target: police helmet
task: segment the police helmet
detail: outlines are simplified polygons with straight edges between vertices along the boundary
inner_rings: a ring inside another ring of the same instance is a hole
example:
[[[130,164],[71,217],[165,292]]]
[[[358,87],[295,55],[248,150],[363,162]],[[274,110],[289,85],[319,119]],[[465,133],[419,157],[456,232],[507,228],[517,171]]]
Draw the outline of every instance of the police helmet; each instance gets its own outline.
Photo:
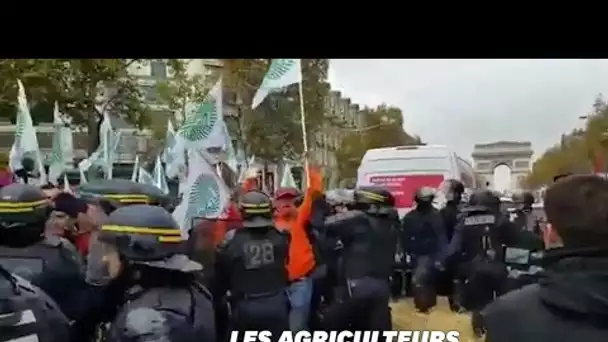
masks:
[[[87,272],[87,279],[90,283],[97,284],[103,283],[104,277],[109,272],[104,272],[103,251],[108,250],[113,250],[125,261],[131,264],[139,264],[157,268],[186,272],[191,272],[201,270],[203,266],[191,260],[185,255],[186,241],[182,236],[180,228],[168,211],[161,207],[156,206],[135,204],[118,208],[108,216],[98,232],[93,236],[88,259]]]
[[[464,184],[458,180],[454,179],[447,179],[439,186],[439,190],[445,195],[447,201],[459,201],[465,191]]]
[[[162,191],[153,185],[137,183],[126,179],[104,179],[81,185],[75,189],[75,194],[79,197],[86,199],[95,199],[104,204],[104,208],[109,208],[113,209],[127,205],[140,204],[145,204],[161,206],[167,209],[171,207],[171,201]]]
[[[355,189],[353,195],[354,203],[358,205],[363,204],[371,205],[394,206],[395,199],[389,191],[382,187],[374,186],[363,186]]]
[[[530,192],[525,191],[523,192],[517,193],[512,196],[512,199],[514,203],[520,204],[525,207],[531,207],[535,201],[534,195]]]
[[[429,203],[433,202],[434,198],[435,198],[436,192],[433,188],[424,186],[418,189],[417,189],[414,195],[414,200],[418,203]]]
[[[44,230],[44,225],[48,217],[51,210],[51,203],[45,194],[38,188],[34,186],[25,184],[13,183],[0,189],[0,231],[3,231],[3,240],[9,240],[10,234],[25,234],[23,230],[27,230],[29,234],[24,235],[40,236]],[[20,233],[16,233],[15,229],[19,229]]]
[[[267,195],[262,192],[253,190],[255,191],[247,191],[241,198],[239,202],[239,207],[243,220],[243,226],[246,228],[260,228],[273,226],[272,213],[272,201]]]
[[[354,191],[350,189],[334,189],[326,192],[325,196],[328,204],[333,207],[338,206],[351,206],[354,201]]]
[[[474,206],[484,206],[489,208],[498,209],[500,206],[501,201],[500,200],[500,195],[493,191],[489,190],[478,190],[480,191],[473,192],[470,197],[469,205]]]

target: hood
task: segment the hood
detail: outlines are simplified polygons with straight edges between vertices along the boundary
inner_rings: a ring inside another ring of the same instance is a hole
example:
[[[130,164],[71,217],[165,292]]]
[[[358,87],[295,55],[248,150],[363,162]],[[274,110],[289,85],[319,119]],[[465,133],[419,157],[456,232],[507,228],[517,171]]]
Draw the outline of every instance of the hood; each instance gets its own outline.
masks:
[[[563,313],[586,317],[594,320],[599,317],[601,323],[608,318],[608,249],[569,250],[564,248],[547,251],[544,258],[545,272],[539,281],[540,289],[540,297],[544,304],[554,308]]]

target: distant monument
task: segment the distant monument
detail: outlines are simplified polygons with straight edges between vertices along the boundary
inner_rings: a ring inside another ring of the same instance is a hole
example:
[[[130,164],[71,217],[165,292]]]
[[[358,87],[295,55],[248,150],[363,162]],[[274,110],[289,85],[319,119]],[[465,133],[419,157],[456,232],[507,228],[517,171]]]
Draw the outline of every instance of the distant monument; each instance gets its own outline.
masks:
[[[509,191],[514,192],[521,189],[521,183],[530,170],[533,151],[531,142],[521,142],[500,141],[486,144],[475,144],[472,156],[474,163],[474,169],[482,183],[487,185],[492,189],[494,184],[494,171],[498,166],[503,165],[507,166],[511,171],[511,178]]]

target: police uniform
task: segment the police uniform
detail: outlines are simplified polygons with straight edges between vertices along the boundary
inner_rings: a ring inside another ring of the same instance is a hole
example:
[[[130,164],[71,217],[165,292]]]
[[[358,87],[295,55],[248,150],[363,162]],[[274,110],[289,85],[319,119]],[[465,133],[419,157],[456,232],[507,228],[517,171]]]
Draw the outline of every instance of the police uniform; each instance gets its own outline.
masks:
[[[289,235],[275,228],[272,219],[272,207],[270,198],[263,193],[256,191],[251,191],[244,194],[239,204],[243,220],[243,228],[229,231],[226,235],[225,239],[218,248],[216,256],[216,286],[217,296],[222,296],[229,290],[233,317],[234,329],[238,331],[253,330],[268,330],[272,332],[274,339],[278,339],[282,331],[289,329],[288,312],[289,302],[285,291],[288,285],[287,265],[289,252]]]
[[[455,227],[458,223],[458,219],[461,209],[461,203],[463,200],[463,194],[465,194],[465,188],[463,183],[455,179],[448,179],[439,186],[439,191],[443,193],[446,200],[446,204],[440,211],[445,229],[447,241],[451,241]],[[438,282],[438,293],[447,296],[451,311],[459,311],[458,305],[454,299],[453,282],[456,270],[453,264],[445,264],[445,271],[440,274]]]
[[[394,199],[389,192],[382,188],[372,187],[362,187],[355,190],[353,210],[331,216],[326,219],[325,226],[327,233],[338,237],[342,242],[340,273],[344,278],[348,295],[344,300],[333,303],[325,313],[324,324],[326,330],[337,330],[344,329],[349,324],[353,330],[391,330],[391,323],[389,307],[390,290],[389,279],[392,275],[394,259],[397,245],[399,220],[398,215],[393,207]]]
[[[50,204],[45,195],[36,187],[24,184],[12,184],[0,189],[0,265],[30,281],[52,297],[70,318],[74,319],[73,311],[72,295],[84,286],[84,267],[79,255],[72,244],[63,238],[52,236],[44,237],[44,230],[45,222],[51,209]]]
[[[37,287],[26,280],[14,274],[0,266],[0,341],[26,341],[59,342],[69,341],[69,322],[53,300]]]
[[[499,211],[500,201],[496,195],[486,190],[471,195],[471,206],[464,209],[450,245],[449,254],[458,265],[455,289],[459,298],[459,305],[473,312],[474,324],[479,316],[479,311],[493,300],[495,296],[503,293],[507,276],[507,270],[504,263],[503,249],[505,245],[512,245],[517,239],[517,232],[514,226]],[[479,332],[478,326],[473,326]]]
[[[443,269],[443,265],[448,243],[443,220],[438,210],[434,208],[433,201],[435,194],[432,188],[422,187],[416,191],[414,198],[417,204],[415,209],[407,213],[402,221],[402,233],[401,240],[406,254],[410,257],[413,268],[412,273],[413,296],[415,305],[418,310],[425,312],[436,304],[436,282],[439,269]]]
[[[215,327],[212,297],[206,288],[196,282],[194,273],[201,270],[201,265],[191,260],[182,253],[185,244],[178,226],[168,212],[161,207],[146,205],[130,205],[115,210],[107,219],[92,241],[87,266],[87,280],[92,284],[98,286],[109,286],[123,284],[122,302],[118,303],[118,312],[102,331],[102,340],[108,342],[135,340],[144,342],[161,341],[175,342],[196,341],[215,341]]]

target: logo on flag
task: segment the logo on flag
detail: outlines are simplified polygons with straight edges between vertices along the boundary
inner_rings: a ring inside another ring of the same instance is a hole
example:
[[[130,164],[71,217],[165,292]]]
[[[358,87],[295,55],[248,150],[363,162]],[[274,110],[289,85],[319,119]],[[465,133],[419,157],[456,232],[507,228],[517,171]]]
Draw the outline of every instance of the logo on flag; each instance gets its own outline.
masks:
[[[279,80],[284,76],[294,67],[296,63],[294,59],[274,59],[271,64],[264,79],[265,86],[269,83],[275,82]]]
[[[208,174],[201,174],[195,181],[190,189],[186,214],[188,223],[193,218],[209,217],[216,216],[221,209],[221,200],[220,187],[214,177]]]
[[[210,101],[206,101],[195,109],[187,116],[185,121],[180,130],[180,135],[188,141],[193,142],[204,140],[208,138],[213,130],[214,126],[218,122],[218,118],[216,106],[212,99]]]

